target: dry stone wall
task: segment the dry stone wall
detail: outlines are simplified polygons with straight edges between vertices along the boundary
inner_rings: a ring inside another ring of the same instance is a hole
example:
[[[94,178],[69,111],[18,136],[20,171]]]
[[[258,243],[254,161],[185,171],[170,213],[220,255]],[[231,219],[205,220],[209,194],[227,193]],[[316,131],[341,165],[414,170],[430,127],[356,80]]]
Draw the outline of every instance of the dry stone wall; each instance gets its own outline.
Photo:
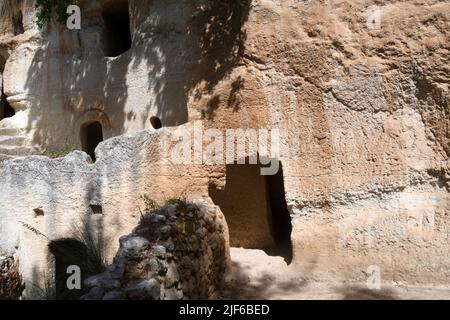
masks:
[[[120,246],[113,263],[107,269],[105,273],[88,278],[85,282],[85,288],[89,292],[81,298],[87,300],[122,300],[126,299],[139,300],[210,299],[216,297],[224,279],[224,275],[229,265],[229,258],[228,237],[225,219],[219,209],[210,202],[202,201],[187,202],[180,200],[174,200],[172,204],[145,214],[131,234],[120,238]]]

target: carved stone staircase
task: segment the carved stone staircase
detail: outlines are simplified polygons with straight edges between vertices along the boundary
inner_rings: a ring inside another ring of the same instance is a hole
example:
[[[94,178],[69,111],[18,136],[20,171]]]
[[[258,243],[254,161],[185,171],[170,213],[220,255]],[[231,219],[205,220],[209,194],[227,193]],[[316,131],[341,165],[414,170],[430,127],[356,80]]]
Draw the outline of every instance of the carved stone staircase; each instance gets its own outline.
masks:
[[[36,153],[35,149],[33,147],[27,146],[27,138],[19,129],[0,128],[0,168],[2,167],[5,161],[15,158],[29,156]]]

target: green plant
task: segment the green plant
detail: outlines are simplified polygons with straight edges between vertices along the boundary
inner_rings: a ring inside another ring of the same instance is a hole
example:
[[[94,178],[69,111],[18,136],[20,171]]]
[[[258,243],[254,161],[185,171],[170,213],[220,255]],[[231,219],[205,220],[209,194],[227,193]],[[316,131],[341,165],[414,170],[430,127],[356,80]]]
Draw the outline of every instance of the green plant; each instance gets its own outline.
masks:
[[[87,162],[88,164],[93,165],[94,163],[94,161],[93,161],[91,156],[89,155],[88,154]]]
[[[36,14],[38,27],[42,28],[46,24],[51,21],[54,16],[59,23],[65,23],[69,16],[67,13],[67,7],[70,5],[75,5],[79,4],[79,0],[36,0],[36,6],[37,12]]]
[[[179,205],[182,200],[174,198],[170,199],[169,199],[165,201],[165,205]]]
[[[72,145],[66,145],[62,147],[49,147],[44,151],[43,155],[44,155],[52,159],[60,158],[65,156],[74,151],[77,150],[76,146]]]
[[[100,237],[94,235],[94,233],[90,231],[89,223],[86,217],[82,221],[81,225],[77,225],[73,231],[74,237],[75,239],[85,245],[86,248],[85,257],[84,273],[89,276],[101,273],[106,269],[107,262],[104,254],[105,250],[105,245]],[[78,254],[78,252],[74,252],[74,255]]]
[[[147,195],[142,195],[141,198],[144,203],[144,212],[151,212],[156,210],[160,208],[160,204],[159,206],[158,203],[152,199]]]
[[[187,209],[186,202],[186,195],[184,194],[179,198],[172,198],[168,199],[165,201],[165,205],[175,205],[178,213],[185,213]]]

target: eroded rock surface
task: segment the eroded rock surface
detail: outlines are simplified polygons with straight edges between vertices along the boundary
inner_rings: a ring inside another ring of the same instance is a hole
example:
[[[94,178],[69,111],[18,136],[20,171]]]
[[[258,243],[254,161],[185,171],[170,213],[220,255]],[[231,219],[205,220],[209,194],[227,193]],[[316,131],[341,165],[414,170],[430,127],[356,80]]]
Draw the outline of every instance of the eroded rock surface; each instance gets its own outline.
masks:
[[[103,1],[87,1],[83,11],[83,29],[74,33],[59,25],[40,31],[34,23],[35,9],[28,0],[23,8],[24,33],[16,34],[7,19],[1,19],[0,58],[3,91],[17,115],[0,121],[0,187],[0,248],[17,252],[25,279],[32,283],[51,263],[46,242],[21,226],[21,221],[40,230],[52,240],[70,236],[70,227],[81,216],[88,216],[93,230],[113,244],[137,224],[143,194],[162,203],[167,197],[210,198],[220,205],[229,225],[232,243],[254,248],[271,245],[276,237],[270,231],[270,200],[265,191],[266,182],[253,169],[241,173],[234,165],[175,164],[167,161],[167,149],[161,148],[160,137],[172,135],[174,129],[152,130],[153,117],[159,118],[163,127],[191,128],[196,120],[201,120],[204,128],[214,128],[223,133],[229,128],[280,129],[280,159],[283,165],[281,196],[286,201],[291,230],[292,263],[289,268],[303,278],[326,281],[367,281],[369,267],[378,266],[386,283],[450,285],[449,255],[450,213],[449,109],[450,7],[449,1],[313,1],[279,0],[227,1],[136,1],[129,2],[131,48],[117,57],[108,56],[104,46],[106,27],[102,18]],[[77,152],[56,161],[41,157],[10,159],[30,154],[31,148],[58,147],[68,144],[82,150],[80,135],[84,124],[92,121],[101,123],[105,139],[120,135],[104,142],[97,149],[97,162],[90,165],[85,154]],[[378,5],[381,21],[375,28],[370,6]],[[118,249],[114,245],[107,251],[110,259]]]

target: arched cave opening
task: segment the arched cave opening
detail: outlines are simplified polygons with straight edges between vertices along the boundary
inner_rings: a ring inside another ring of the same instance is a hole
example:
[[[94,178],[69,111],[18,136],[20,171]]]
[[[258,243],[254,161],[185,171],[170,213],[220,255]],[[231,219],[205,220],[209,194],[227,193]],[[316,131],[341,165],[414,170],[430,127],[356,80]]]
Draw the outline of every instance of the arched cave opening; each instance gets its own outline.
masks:
[[[130,22],[129,5],[128,0],[119,0],[117,1],[109,1],[104,5],[102,14],[105,25],[105,46],[104,50],[107,57],[116,57],[124,53],[130,49],[132,44],[132,41],[130,29]]]
[[[162,128],[162,123],[161,119],[155,116],[153,118],[152,116],[150,120],[152,127],[156,130],[158,130]]]
[[[83,293],[83,287],[82,287],[85,276],[83,271],[86,270],[86,266],[88,259],[88,251],[86,246],[79,241],[72,239],[61,239],[50,242],[49,247],[50,254],[53,254],[55,263],[54,278],[56,300],[79,300]],[[68,288],[67,284],[70,277],[74,275],[73,271],[68,268],[72,266],[78,266],[81,272],[80,277],[81,289]]]
[[[276,175],[266,176],[261,175],[261,165],[245,164],[232,164],[226,166],[226,185],[224,190],[220,190],[210,187],[209,193],[215,204],[219,206],[224,214],[228,225],[230,236],[230,246],[251,249],[263,249],[268,255],[282,256],[288,264],[292,261],[292,251],[291,234],[292,230],[291,219],[286,202],[282,166],[280,161],[280,167]]]
[[[103,141],[103,129],[101,124],[97,121],[93,122],[90,122],[83,125],[80,130],[80,134],[81,138],[82,148],[91,158],[94,163],[96,161],[95,150],[99,144]]]
[[[14,14],[13,21],[14,35],[24,34],[23,16],[22,11],[19,11],[15,16]]]

